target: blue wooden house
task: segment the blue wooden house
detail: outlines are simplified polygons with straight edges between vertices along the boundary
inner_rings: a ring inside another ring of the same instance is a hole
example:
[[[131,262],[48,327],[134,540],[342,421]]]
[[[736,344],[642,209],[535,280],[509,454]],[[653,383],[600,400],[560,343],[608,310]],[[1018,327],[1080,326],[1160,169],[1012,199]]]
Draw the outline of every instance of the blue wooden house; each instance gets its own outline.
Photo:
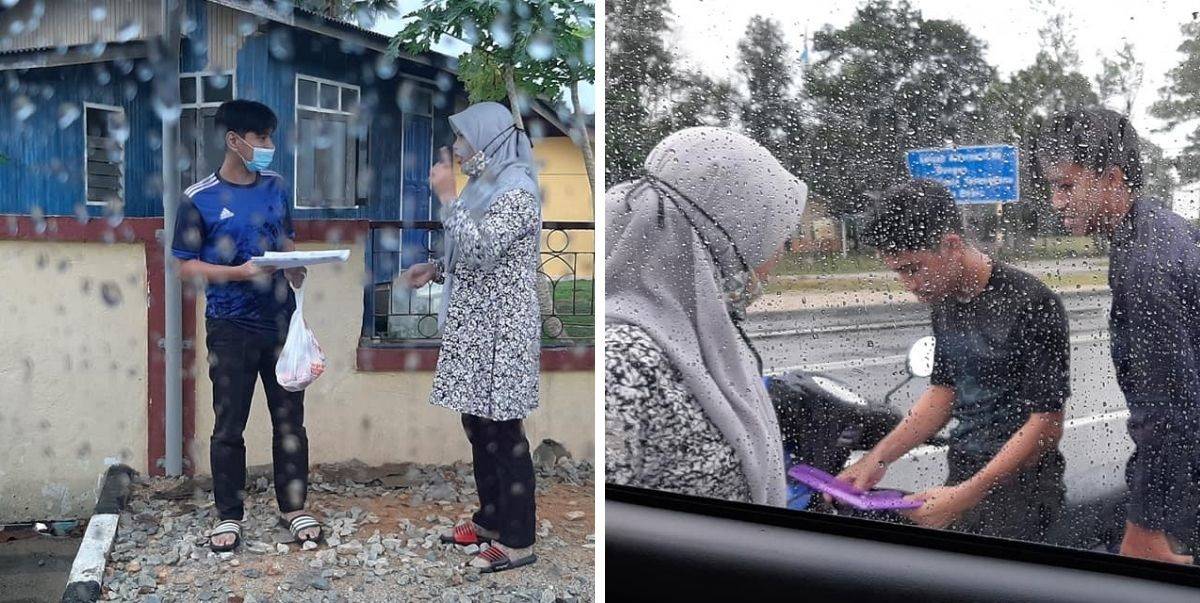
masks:
[[[309,223],[308,232],[366,232],[365,251],[373,283],[365,290],[364,337],[370,339],[387,330],[388,289],[400,268],[428,258],[440,228],[427,176],[439,147],[452,141],[447,116],[467,106],[466,93],[457,78],[452,59],[436,53],[389,55],[387,36],[277,0],[182,0],[178,66],[159,59],[164,30],[163,0],[27,0],[0,10],[0,215],[117,220],[162,217],[162,120],[177,118],[180,144],[177,167],[182,190],[217,170],[225,154],[223,136],[213,125],[218,105],[234,98],[257,100],[272,108],[279,117],[273,170],[282,174],[291,186],[295,221]],[[533,140],[567,136],[568,126],[547,104],[535,100],[524,120]],[[177,82],[179,104],[160,101]],[[330,229],[330,222],[354,222],[353,229]],[[590,208],[590,194],[578,200]]]
[[[186,0],[178,71],[180,100],[181,182],[185,187],[216,170],[225,150],[220,134],[214,134],[211,121],[220,102],[234,98],[259,100],[279,115],[274,169],[289,178],[295,199],[296,219],[418,220],[431,219],[427,174],[437,141],[448,139],[446,117],[466,101],[446,58],[439,55],[385,57],[388,37],[279,2],[228,0]],[[6,92],[0,95],[0,214],[148,217],[161,216],[161,118],[172,112],[156,100],[157,73],[151,58],[163,28],[159,0],[132,0],[105,3],[51,0],[21,3],[0,13],[0,77]]]

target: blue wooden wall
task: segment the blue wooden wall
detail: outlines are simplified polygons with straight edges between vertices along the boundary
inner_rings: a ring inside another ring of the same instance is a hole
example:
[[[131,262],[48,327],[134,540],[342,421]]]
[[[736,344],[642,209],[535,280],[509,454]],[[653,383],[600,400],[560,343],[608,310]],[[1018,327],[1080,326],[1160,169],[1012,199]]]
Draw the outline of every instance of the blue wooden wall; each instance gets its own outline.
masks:
[[[77,215],[78,208],[84,207],[84,102],[123,107],[131,130],[125,149],[125,202],[124,215],[134,217],[161,215],[161,123],[151,106],[151,85],[139,79],[139,69],[148,67],[142,60],[125,63],[109,63],[29,70],[19,74],[0,74],[0,78],[13,77],[20,81],[21,93],[0,92],[0,196],[0,214],[28,214],[38,210],[49,216]],[[22,93],[29,99],[35,110],[22,120],[17,114],[18,100]],[[103,207],[87,206],[87,213],[94,217],[102,215]],[[80,113],[73,121],[59,120],[73,109]]]
[[[295,121],[295,77],[302,74],[361,86],[363,107],[370,120],[370,160],[374,176],[368,206],[344,209],[296,209],[295,219],[355,219],[388,220],[437,218],[426,177],[435,157],[434,141],[448,139],[447,108],[453,105],[448,93],[437,100],[435,117],[402,114],[397,103],[397,89],[406,74],[433,80],[439,74],[431,67],[404,61],[395,75],[377,72],[377,54],[322,35],[271,22],[246,40],[239,53],[236,73],[238,97],[264,102],[279,115],[279,128],[274,137],[278,148],[272,168],[293,182]],[[59,107],[66,102],[82,110],[82,101],[122,106],[130,120],[131,134],[126,149],[126,216],[161,216],[161,123],[151,107],[151,85],[138,79],[137,67],[125,75],[119,65],[111,63],[38,69],[16,75],[33,100],[37,110],[25,120],[16,119],[14,94],[0,93],[0,156],[0,208],[0,214],[29,214],[35,206],[48,215],[73,215],[83,199],[83,116],[63,128],[58,128]],[[202,71],[208,59],[203,44],[207,26],[203,0],[191,0],[186,8],[195,25],[181,52],[181,71]],[[278,56],[271,51],[271,35],[278,30],[290,40],[291,56]],[[97,77],[97,69],[111,74],[107,83]],[[91,206],[89,213],[96,217],[103,209]],[[0,85],[8,74],[0,73]],[[459,87],[449,94],[462,94]]]

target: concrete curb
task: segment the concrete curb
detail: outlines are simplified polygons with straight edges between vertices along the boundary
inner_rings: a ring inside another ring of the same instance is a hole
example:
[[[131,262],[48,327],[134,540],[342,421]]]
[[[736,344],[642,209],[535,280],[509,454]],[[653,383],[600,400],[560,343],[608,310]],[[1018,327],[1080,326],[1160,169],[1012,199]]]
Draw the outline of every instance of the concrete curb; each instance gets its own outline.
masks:
[[[102,478],[101,488],[94,514],[90,519],[84,537],[74,561],[62,599],[62,603],[92,603],[99,600],[108,553],[111,549],[116,537],[120,514],[128,502],[132,478],[138,473],[126,465],[113,465],[108,468]]]

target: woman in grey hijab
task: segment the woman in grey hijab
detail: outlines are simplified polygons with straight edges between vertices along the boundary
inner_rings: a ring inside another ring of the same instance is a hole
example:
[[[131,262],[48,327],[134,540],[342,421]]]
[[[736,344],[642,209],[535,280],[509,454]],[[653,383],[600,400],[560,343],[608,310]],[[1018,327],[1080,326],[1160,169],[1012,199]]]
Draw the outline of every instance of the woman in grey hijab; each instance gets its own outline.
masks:
[[[541,225],[540,198],[529,139],[523,130],[516,128],[510,109],[493,102],[478,103],[448,118],[456,135],[453,152],[469,179],[461,193],[457,193],[449,151],[430,171],[430,183],[443,208],[443,252],[437,261],[413,266],[403,274],[408,285],[417,289],[431,280],[444,282],[443,305],[438,316],[442,339],[430,402],[459,412],[471,447],[480,508],[473,517],[442,537],[444,542],[466,545],[495,541],[470,563],[486,572],[519,567],[537,561],[532,549],[535,534],[534,469],[522,421],[537,407],[541,320],[536,289]]]
[[[782,442],[775,413],[761,378],[761,361],[739,323],[790,234],[799,226],[808,189],[759,144],[738,133],[715,128],[689,128],[670,135],[652,150],[645,163],[646,177],[618,185],[606,191],[606,246],[605,410],[606,478],[610,482],[709,497],[779,506],[786,505]]]

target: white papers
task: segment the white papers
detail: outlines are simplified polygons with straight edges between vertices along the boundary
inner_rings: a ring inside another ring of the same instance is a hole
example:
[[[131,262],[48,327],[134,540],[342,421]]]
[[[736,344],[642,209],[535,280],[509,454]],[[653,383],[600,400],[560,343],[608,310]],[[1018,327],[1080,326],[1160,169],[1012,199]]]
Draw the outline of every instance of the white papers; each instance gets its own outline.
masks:
[[[350,250],[297,251],[289,252],[265,252],[263,256],[253,257],[249,260],[256,265],[271,266],[280,269],[293,268],[295,267],[347,261],[350,255]]]

